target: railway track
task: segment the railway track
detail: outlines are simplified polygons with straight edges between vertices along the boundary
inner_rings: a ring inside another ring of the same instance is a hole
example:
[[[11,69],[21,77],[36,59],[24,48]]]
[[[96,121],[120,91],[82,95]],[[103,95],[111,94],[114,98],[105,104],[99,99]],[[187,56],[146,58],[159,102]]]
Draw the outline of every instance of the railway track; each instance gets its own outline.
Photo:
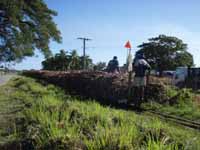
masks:
[[[154,115],[155,116],[159,117],[160,118],[165,120],[166,121],[172,122],[180,125],[183,126],[195,129],[200,131],[200,122],[196,122],[192,120],[186,119],[178,116],[172,115],[167,114],[156,111],[150,110],[144,110],[144,111]]]
[[[140,113],[138,114],[144,113],[148,115],[156,116],[157,117],[161,119],[167,121],[165,122],[170,122],[186,127],[194,129],[198,131],[200,131],[200,122],[199,122],[192,120],[180,117],[180,116],[171,115],[169,114],[157,111],[148,109],[140,109],[139,111],[136,109],[134,109],[134,105],[133,105],[128,104],[127,106],[127,101],[123,101],[123,102],[117,105],[116,104],[114,108],[118,108],[123,109],[130,110]]]

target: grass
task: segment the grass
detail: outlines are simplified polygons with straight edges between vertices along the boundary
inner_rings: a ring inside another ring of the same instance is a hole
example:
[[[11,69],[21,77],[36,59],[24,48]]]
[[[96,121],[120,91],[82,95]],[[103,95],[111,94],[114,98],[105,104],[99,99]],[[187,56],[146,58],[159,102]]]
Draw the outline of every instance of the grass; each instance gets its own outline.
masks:
[[[78,98],[75,98],[65,94],[62,90],[52,85],[42,85],[29,78],[22,77],[11,80],[7,85],[0,87],[0,104],[3,104],[2,100],[7,102],[11,100],[20,108],[25,108],[18,114],[12,114],[17,117],[23,118],[20,124],[14,127],[14,131],[8,135],[13,136],[16,141],[21,139],[31,141],[29,144],[31,143],[33,148],[38,149],[77,149],[100,150],[161,150],[170,150],[187,149],[196,150],[200,149],[200,134],[195,131],[177,126],[168,124],[155,117],[151,117],[140,114],[139,115],[131,111],[113,109],[108,107],[104,107],[97,103],[91,100],[80,101]],[[9,90],[13,91],[6,95],[6,94]]]
[[[166,95],[168,99],[166,102],[161,104],[154,101],[149,101],[151,102],[144,103],[142,107],[145,109],[151,109],[166,113],[183,117],[187,119],[191,119],[196,121],[200,121],[200,109],[199,104],[195,101],[196,93],[189,89],[178,89],[171,87],[166,87]]]

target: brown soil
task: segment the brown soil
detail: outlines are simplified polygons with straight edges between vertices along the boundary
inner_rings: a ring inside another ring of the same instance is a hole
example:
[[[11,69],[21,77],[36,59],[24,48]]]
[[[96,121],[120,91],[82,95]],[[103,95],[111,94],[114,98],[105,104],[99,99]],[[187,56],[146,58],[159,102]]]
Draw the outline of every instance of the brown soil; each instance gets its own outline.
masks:
[[[199,107],[200,107],[200,95],[199,94],[194,96],[194,100]]]

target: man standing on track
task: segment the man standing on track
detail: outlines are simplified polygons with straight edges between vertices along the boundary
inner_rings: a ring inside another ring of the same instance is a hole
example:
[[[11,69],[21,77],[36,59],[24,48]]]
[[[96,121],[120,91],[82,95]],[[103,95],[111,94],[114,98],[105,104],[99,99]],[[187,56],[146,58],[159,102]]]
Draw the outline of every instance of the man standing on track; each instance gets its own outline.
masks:
[[[147,82],[146,74],[147,70],[150,70],[151,68],[147,61],[144,58],[144,57],[143,53],[138,53],[137,52],[136,57],[133,63],[133,69],[135,73],[134,80],[133,85],[134,83],[134,96],[135,106],[136,108],[140,108],[140,105],[141,103],[144,99],[145,89]]]

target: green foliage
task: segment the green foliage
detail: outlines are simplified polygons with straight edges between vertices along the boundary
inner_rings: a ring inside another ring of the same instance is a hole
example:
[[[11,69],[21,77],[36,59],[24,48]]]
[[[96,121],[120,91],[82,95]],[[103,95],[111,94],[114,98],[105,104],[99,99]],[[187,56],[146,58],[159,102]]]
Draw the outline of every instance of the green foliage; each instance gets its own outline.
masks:
[[[102,71],[102,70],[106,68],[106,62],[99,62],[94,66],[94,70]]]
[[[193,95],[190,90],[186,89],[182,89],[178,92],[177,97],[177,101],[179,106],[183,106],[187,105],[188,106],[192,106],[193,104]]]
[[[168,36],[164,35],[160,35],[157,37],[149,39],[149,42],[143,44],[138,46],[141,49],[137,52],[143,52],[145,56],[149,61],[154,69],[157,69],[160,73],[161,76],[163,72],[161,71],[174,69],[179,66],[192,66],[193,64],[193,57],[190,53],[186,51],[187,49],[187,44],[183,43],[183,41],[175,37]]]
[[[49,56],[51,53],[48,45],[51,39],[55,41],[60,42],[61,41],[60,32],[57,28],[53,20],[53,16],[57,16],[57,13],[47,7],[43,0],[19,0],[15,1],[1,0],[0,3],[0,20],[1,20],[0,24],[1,28],[0,33],[0,61],[7,62],[19,60],[23,59],[26,56],[33,56],[36,49],[40,50],[45,56]]]
[[[74,70],[78,70],[83,69],[83,57],[78,55],[76,51],[77,50],[74,50],[70,53],[66,52],[63,50],[61,50],[60,53],[55,54],[55,56],[47,58],[47,59],[42,62],[43,68],[45,70],[54,70],[58,71]],[[88,57],[90,56],[86,56],[86,68],[88,69],[92,67],[93,66],[92,61],[93,60]]]
[[[142,104],[142,107],[145,109],[150,109],[155,110],[166,113],[172,114],[174,115],[183,117],[187,119],[197,120],[198,119],[199,121],[200,115],[200,110],[199,108],[194,101],[195,92],[194,94],[191,89],[178,89],[174,87],[168,86],[166,88],[166,97],[167,99],[161,103],[158,103],[154,101],[152,101]]]
[[[175,107],[179,107],[177,108],[186,106],[189,107],[194,107],[192,106],[196,104],[193,103],[194,97],[194,93],[192,93],[192,90],[188,89],[178,89],[174,87],[169,86],[167,87],[166,88],[166,95],[168,99],[166,102],[166,104],[173,105]]]
[[[166,89],[166,95],[168,99],[170,99],[178,94],[178,89],[176,87],[172,86],[167,86],[165,87]]]
[[[144,149],[151,150],[178,150],[179,148],[177,143],[174,143],[170,142],[170,137],[166,135],[164,130],[158,126],[158,127],[154,128],[156,129],[153,128],[146,132],[146,135],[144,136],[145,140],[144,143]]]
[[[186,147],[192,150],[200,145],[200,135],[192,131],[173,126],[162,122],[158,119],[154,117],[149,117],[133,113],[135,112],[112,109],[108,107],[104,107],[97,103],[92,101],[84,101],[82,102],[75,98],[64,94],[62,90],[52,85],[43,86],[35,82],[35,80],[27,78],[18,78],[11,81],[7,86],[8,89],[12,88],[12,92],[7,99],[13,99],[13,98],[22,100],[27,103],[30,103],[30,106],[24,110],[25,120],[22,130],[16,130],[17,137],[20,137],[24,139],[30,139],[34,141],[34,147],[38,149],[89,149],[93,150],[104,149],[112,150],[147,149],[151,150],[158,149],[165,149],[174,150]]]
[[[184,52],[180,52],[176,54],[175,61],[173,62],[175,67],[184,66],[193,66],[194,65],[193,62],[193,57],[189,52],[185,51]]]

